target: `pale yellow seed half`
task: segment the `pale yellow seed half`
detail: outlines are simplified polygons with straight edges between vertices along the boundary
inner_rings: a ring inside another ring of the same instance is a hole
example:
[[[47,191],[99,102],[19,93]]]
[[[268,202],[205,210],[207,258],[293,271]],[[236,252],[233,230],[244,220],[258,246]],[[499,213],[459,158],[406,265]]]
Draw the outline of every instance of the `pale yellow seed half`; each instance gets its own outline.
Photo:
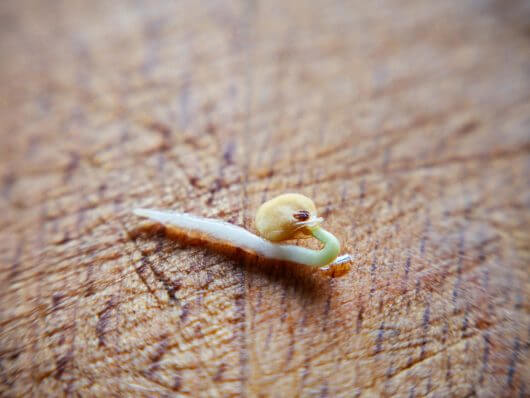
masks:
[[[271,241],[280,241],[308,236],[306,228],[300,228],[297,222],[306,220],[303,219],[307,213],[312,220],[317,217],[316,207],[311,199],[301,194],[290,193],[278,196],[266,202],[258,209],[255,219],[255,225],[260,235],[264,238]]]

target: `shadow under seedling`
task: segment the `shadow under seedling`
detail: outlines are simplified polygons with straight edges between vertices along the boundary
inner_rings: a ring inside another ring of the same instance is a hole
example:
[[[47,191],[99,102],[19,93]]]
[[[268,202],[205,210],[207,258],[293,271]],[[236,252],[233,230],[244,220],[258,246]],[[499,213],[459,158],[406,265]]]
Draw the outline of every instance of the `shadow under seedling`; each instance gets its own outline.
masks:
[[[302,296],[312,300],[319,300],[329,295],[329,285],[326,278],[321,278],[321,272],[316,273],[314,268],[288,262],[268,259],[225,243],[207,238],[199,233],[195,233],[149,221],[145,221],[129,232],[130,239],[134,241],[156,239],[166,239],[179,245],[174,249],[184,249],[188,247],[201,247],[207,252],[219,254],[233,261],[229,267],[239,268],[244,267],[245,271],[270,281],[275,284],[282,285],[286,288],[291,288]],[[164,254],[158,253],[164,255],[170,254],[173,249],[170,245],[164,247]],[[159,248],[141,252],[145,255],[149,255],[158,252]],[[325,275],[337,276],[325,271]]]

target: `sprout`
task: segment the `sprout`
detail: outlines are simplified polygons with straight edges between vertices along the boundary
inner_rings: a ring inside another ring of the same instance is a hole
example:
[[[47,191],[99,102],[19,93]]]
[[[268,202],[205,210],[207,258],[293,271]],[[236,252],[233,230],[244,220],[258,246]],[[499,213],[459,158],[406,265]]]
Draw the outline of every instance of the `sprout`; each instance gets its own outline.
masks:
[[[214,239],[220,240],[270,259],[287,261],[315,267],[321,267],[331,264],[336,259],[335,263],[340,264],[350,260],[350,256],[346,255],[337,258],[340,250],[340,244],[336,237],[322,228],[320,224],[323,220],[317,216],[315,206],[312,200],[300,194],[283,194],[263,204],[258,210],[255,221],[256,227],[262,238],[238,226],[222,221],[200,217],[184,213],[160,211],[148,209],[135,209],[134,214],[165,224],[188,230],[200,232]],[[290,239],[299,238],[313,236],[323,243],[324,247],[319,250],[313,250],[293,245],[274,243]]]

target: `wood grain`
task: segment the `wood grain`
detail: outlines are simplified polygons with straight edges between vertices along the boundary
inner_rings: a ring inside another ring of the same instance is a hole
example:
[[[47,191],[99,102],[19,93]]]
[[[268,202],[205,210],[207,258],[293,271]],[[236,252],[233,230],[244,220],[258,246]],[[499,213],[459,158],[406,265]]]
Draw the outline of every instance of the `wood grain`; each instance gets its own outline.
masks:
[[[0,395],[10,397],[77,396],[309,397],[434,396],[524,397],[529,395],[530,283],[530,7],[527,1],[207,1],[203,2],[63,1],[8,1],[0,4],[0,86],[2,90],[0,120]],[[328,226],[356,258],[346,276],[335,277],[285,264],[270,264],[252,256],[230,255],[171,237],[162,229],[138,232],[139,220],[130,213],[137,206],[175,209],[223,219],[251,229],[256,207],[276,194],[295,191],[313,197]]]

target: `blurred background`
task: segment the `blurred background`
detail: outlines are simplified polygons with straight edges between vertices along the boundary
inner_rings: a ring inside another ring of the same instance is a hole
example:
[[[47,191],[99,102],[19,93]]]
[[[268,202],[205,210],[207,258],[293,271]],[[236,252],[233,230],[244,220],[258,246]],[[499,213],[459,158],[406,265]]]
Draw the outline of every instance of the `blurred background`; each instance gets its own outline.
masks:
[[[522,0],[400,1],[1,1],[0,9],[0,396],[346,396],[526,396],[530,388],[529,371],[530,133],[530,2]],[[258,258],[237,259],[171,239],[162,231],[142,232],[130,209],[141,206],[184,211],[225,220],[253,230],[253,213],[262,202],[284,192],[300,192],[312,198],[331,229],[355,259],[345,276],[312,272],[287,264],[262,264]]]

